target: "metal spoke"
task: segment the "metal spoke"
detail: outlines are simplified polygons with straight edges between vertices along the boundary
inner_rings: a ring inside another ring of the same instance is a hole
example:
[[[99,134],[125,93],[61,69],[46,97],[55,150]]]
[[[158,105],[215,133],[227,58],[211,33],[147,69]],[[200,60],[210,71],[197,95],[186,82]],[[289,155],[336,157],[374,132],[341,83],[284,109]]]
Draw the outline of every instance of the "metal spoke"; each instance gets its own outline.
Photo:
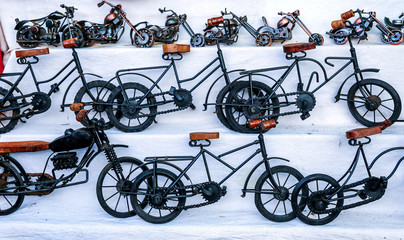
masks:
[[[279,200],[272,214],[276,214],[275,213],[281,201]]]

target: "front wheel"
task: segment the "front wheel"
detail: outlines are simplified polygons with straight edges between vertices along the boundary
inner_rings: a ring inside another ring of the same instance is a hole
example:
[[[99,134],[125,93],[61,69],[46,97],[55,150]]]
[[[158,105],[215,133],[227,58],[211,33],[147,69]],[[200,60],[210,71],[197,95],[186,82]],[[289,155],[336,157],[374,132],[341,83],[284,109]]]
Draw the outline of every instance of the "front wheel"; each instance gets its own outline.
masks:
[[[20,113],[20,108],[18,107],[18,103],[15,99],[11,93],[4,101],[4,98],[6,95],[8,91],[5,89],[0,87],[0,98],[3,102],[0,107],[0,133],[6,133],[10,131],[15,127],[18,122],[19,118],[17,117]]]
[[[131,203],[139,217],[148,222],[153,223],[165,223],[173,220],[180,214],[186,202],[184,184],[174,173],[165,169],[151,169],[142,173],[135,181],[132,187]],[[169,189],[168,187],[172,185],[175,181],[175,184]],[[146,207],[144,207],[144,202],[146,202]]]
[[[403,41],[403,33],[399,30],[395,30],[396,29],[392,30],[389,30],[392,32],[388,34],[388,42],[392,45],[398,45],[402,43]]]
[[[137,132],[142,131],[151,125],[153,122],[157,113],[156,99],[153,97],[145,96],[149,89],[138,83],[130,83],[122,84],[122,87],[118,87],[112,91],[108,99],[108,105],[106,109],[108,117],[112,124],[121,131],[128,132]],[[143,98],[145,99],[141,102],[138,102]]]
[[[17,170],[8,163],[0,160],[0,215],[7,215],[12,213],[16,211],[21,205],[24,199],[25,195],[23,194],[18,194],[19,189],[18,188],[23,185],[23,181],[20,175]]]
[[[108,118],[106,111],[106,105],[108,98],[111,93],[116,87],[111,83],[101,80],[91,81],[91,82],[87,83],[87,87],[85,86],[81,87],[77,93],[74,99],[74,103],[83,103],[84,106],[91,106],[91,115],[88,116],[90,120],[94,118],[101,119],[101,118],[105,120]],[[109,129],[113,127],[112,123],[108,121],[104,126],[105,129]],[[84,126],[88,126],[89,124],[85,119],[81,122]],[[75,114],[79,114],[76,111]]]
[[[193,35],[190,40],[190,45],[193,47],[201,47],[205,46],[205,39],[203,35],[199,33],[198,33],[194,35]]]
[[[299,219],[303,222],[310,225],[324,225],[334,220],[339,214],[343,205],[343,191],[338,191],[340,187],[338,182],[330,176],[322,174],[314,174],[308,176],[300,181],[293,191],[291,199],[293,209]]]
[[[109,214],[118,218],[124,218],[136,215],[136,213],[129,202],[130,195],[127,193],[131,191],[132,184],[135,178],[143,171],[148,170],[147,167],[138,168],[143,163],[139,160],[131,157],[121,157],[116,160],[118,164],[110,163],[106,165],[99,175],[96,187],[97,198],[102,208]],[[122,168],[122,176],[117,176],[117,166]]]
[[[134,30],[133,33],[133,37],[132,35],[133,43],[136,47],[143,48],[148,48],[153,46],[155,41],[155,36],[151,30],[144,28],[138,30],[138,35]]]
[[[319,46],[323,45],[324,41],[324,39],[322,35],[317,33],[313,33],[309,38],[309,42],[314,42],[315,44],[315,45]]]
[[[383,81],[375,79],[367,79],[355,83],[349,90],[347,96],[347,101],[348,107],[353,117],[360,123],[368,127],[375,126],[383,122],[388,118],[393,123],[397,120],[401,112],[401,101],[399,95],[394,88],[387,83]]]
[[[276,166],[271,169],[272,177],[278,186],[280,191],[271,183],[268,171],[264,172],[257,181],[255,187],[255,204],[259,212],[268,219],[275,222],[285,222],[294,219],[296,216],[292,208],[290,197],[293,189],[303,177],[303,176],[300,172],[293,168],[288,166]]]
[[[264,120],[277,119],[280,111],[279,100],[275,94],[272,95],[273,91],[271,88],[262,82],[252,81],[252,90],[249,81],[240,81],[235,83],[226,100],[225,112],[229,123],[233,130],[243,133],[258,133],[261,131],[259,127],[254,128],[250,128],[248,124],[250,120],[259,119]],[[271,98],[268,97],[272,94]]]
[[[62,41],[64,41],[73,38],[77,38],[78,46],[80,48],[85,46],[86,44],[84,37],[84,34],[81,29],[75,26],[68,26],[62,33]]]
[[[260,33],[262,34],[258,34],[258,36],[256,38],[256,45],[260,47],[262,47],[271,46],[273,41],[271,36],[267,33]]]

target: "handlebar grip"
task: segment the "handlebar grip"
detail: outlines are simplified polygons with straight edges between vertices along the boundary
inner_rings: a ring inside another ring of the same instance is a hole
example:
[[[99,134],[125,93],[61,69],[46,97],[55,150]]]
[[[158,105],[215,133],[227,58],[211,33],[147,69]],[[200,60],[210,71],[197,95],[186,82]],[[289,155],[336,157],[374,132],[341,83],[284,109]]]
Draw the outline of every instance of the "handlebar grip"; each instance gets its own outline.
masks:
[[[87,114],[87,110],[83,109],[82,108],[79,112],[78,114],[77,112],[76,119],[78,122],[82,122],[86,116]]]
[[[336,29],[339,28],[344,27],[347,25],[345,24],[343,19],[338,20],[332,21],[331,25],[332,29]]]
[[[75,103],[70,105],[70,110],[73,111],[79,111],[84,108],[82,107],[85,106],[81,103]]]
[[[398,18],[402,18],[404,16],[404,12],[400,14]]]
[[[354,16],[355,16],[355,14],[353,10],[352,9],[348,11],[341,14],[341,18],[344,20],[346,20]]]
[[[63,8],[66,6],[63,4],[61,4],[60,7]]]
[[[278,15],[281,15],[285,14],[281,11],[282,12],[278,12]]]

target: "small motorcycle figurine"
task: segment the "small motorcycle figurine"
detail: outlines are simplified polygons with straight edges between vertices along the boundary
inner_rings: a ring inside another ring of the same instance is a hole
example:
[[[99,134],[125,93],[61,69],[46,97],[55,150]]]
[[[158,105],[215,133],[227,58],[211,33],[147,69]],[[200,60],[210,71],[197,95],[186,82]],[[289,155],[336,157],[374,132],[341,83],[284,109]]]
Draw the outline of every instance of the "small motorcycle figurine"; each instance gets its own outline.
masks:
[[[359,16],[354,22],[354,31],[361,34],[357,34],[359,41],[367,39],[367,32],[371,30],[373,26],[373,22],[376,22],[376,26],[381,32],[381,39],[384,43],[388,43],[392,45],[397,45],[403,42],[403,35],[401,31],[396,29],[392,29],[385,25],[379,20],[376,17],[376,12],[372,11],[368,12],[364,12],[364,10],[358,10],[354,12],[358,12]],[[335,25],[330,32],[337,36],[330,35],[330,38],[334,39],[335,43],[339,45],[345,44],[347,41],[346,35],[353,29],[344,27],[336,28],[335,29]],[[345,21],[350,18],[355,16],[353,9],[341,14],[341,20]],[[367,14],[369,17],[363,17],[363,14]]]
[[[277,28],[270,27],[267,20],[264,16],[262,18],[264,25],[257,29],[258,32],[262,34],[265,33],[270,35],[273,40],[282,40],[282,44],[286,40],[292,39],[292,31],[297,23],[309,37],[309,42],[314,42],[318,46],[323,45],[324,41],[323,36],[318,33],[312,33],[301,20],[299,17],[301,12],[298,10],[293,11],[295,12],[289,13],[279,12],[278,15],[285,16],[280,20],[279,20],[277,24]]]
[[[225,43],[229,45],[235,43],[238,39],[238,34],[240,27],[239,23],[233,16],[228,14],[226,9],[225,12],[221,11],[222,16],[218,17],[211,18],[207,20],[206,28],[203,30],[204,32],[205,41],[206,45],[212,45],[216,44],[216,39],[221,37],[221,42]]]
[[[66,6],[62,3],[60,7],[65,9],[65,14],[58,11],[53,12],[47,16],[42,18],[29,20],[23,20],[21,21],[17,18],[15,19],[16,23],[15,30],[17,30],[16,40],[19,45],[24,48],[33,48],[37,47],[41,43],[45,43],[53,45],[60,43],[60,37],[59,33],[62,33],[62,41],[73,38],[77,38],[82,43],[79,47],[84,47],[84,34],[79,26],[78,26],[73,22],[74,12],[77,8]]]
[[[203,47],[205,44],[205,40],[202,34],[199,33],[195,34],[192,29],[187,22],[187,15],[185,14],[178,15],[177,13],[172,10],[168,10],[159,8],[160,13],[171,12],[167,17],[164,28],[157,25],[149,25],[148,22],[141,22],[135,25],[135,28],[142,24],[145,24],[145,28],[151,30],[155,37],[155,41],[158,42],[168,43],[172,43],[178,40],[179,35],[178,34],[180,25],[182,25],[190,36],[191,38],[190,42],[191,46],[196,47]]]
[[[112,7],[111,8],[110,12],[105,18],[103,24],[95,23],[83,20],[78,22],[82,30],[85,34],[86,46],[90,46],[94,44],[95,41],[101,41],[101,43],[108,43],[110,42],[115,43],[119,41],[123,34],[125,29],[125,22],[130,26],[131,30],[130,36],[132,44],[138,47],[145,48],[152,47],[154,43],[155,39],[153,33],[149,30],[144,28],[137,30],[135,26],[127,19],[126,14],[123,10],[121,4],[114,5],[104,0],[97,4],[98,8],[106,4]]]
[[[404,13],[404,12],[400,14],[398,18],[400,19],[391,20],[387,17],[384,18],[385,25],[390,29],[398,30],[402,32],[403,32],[404,24],[404,19],[403,21]],[[382,40],[384,39],[382,36]]]

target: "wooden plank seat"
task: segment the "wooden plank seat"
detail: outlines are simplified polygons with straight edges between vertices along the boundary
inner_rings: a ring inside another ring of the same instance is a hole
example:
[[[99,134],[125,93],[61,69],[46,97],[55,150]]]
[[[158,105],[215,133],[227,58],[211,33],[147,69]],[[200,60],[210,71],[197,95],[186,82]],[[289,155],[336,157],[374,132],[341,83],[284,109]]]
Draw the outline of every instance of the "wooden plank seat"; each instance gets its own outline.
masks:
[[[164,44],[163,47],[163,52],[164,54],[175,53],[181,53],[190,52],[190,45],[182,44]]]
[[[307,43],[299,43],[287,44],[283,46],[283,49],[284,53],[290,54],[291,53],[301,52],[306,50],[315,49],[316,47],[315,43],[314,42],[311,42]]]
[[[42,49],[37,49],[21,50],[17,50],[15,53],[17,58],[24,57],[30,57],[34,56],[43,55],[49,54],[49,48],[40,48]]]
[[[17,142],[1,142],[0,145],[0,153],[4,153],[23,152],[33,152],[37,151],[48,150],[49,148],[49,142],[41,141],[21,141]]]
[[[218,139],[219,137],[219,132],[193,132],[195,133],[190,133],[190,140],[203,140],[214,139]]]
[[[361,138],[377,134],[381,133],[384,129],[392,125],[391,121],[388,119],[381,123],[377,126],[365,128],[360,128],[351,130],[346,132],[346,137],[349,139],[354,139]]]

